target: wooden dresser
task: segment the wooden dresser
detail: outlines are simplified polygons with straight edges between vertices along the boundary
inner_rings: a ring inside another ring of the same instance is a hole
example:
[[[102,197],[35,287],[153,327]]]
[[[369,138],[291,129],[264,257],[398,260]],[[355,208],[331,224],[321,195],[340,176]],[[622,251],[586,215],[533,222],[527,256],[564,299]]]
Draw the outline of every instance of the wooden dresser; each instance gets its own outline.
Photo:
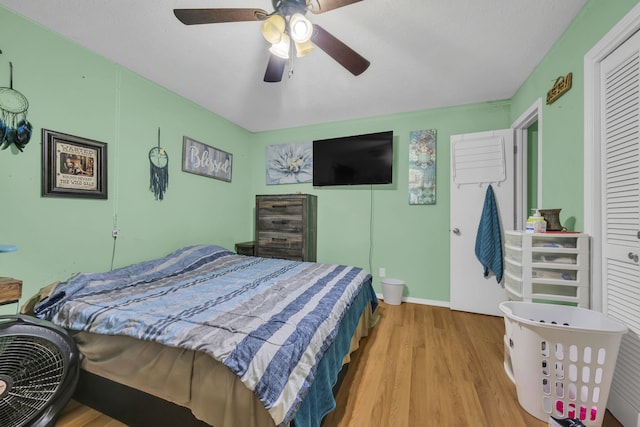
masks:
[[[256,232],[255,255],[259,257],[277,258],[301,261],[316,262],[317,226],[317,196],[305,194],[290,194],[286,195],[256,195]]]

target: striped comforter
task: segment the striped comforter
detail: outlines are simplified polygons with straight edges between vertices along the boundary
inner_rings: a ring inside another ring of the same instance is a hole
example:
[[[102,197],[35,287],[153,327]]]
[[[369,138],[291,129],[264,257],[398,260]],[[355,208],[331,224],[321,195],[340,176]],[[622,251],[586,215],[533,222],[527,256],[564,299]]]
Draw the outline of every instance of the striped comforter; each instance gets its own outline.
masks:
[[[276,425],[285,425],[292,420],[314,379],[317,363],[334,340],[341,320],[364,285],[371,288],[370,275],[361,268],[241,256],[218,246],[193,246],[181,249],[163,258],[145,262],[105,273],[81,273],[60,284],[52,295],[36,307],[36,315],[69,329],[109,335],[123,335],[203,352],[224,364],[237,375],[267,408]]]

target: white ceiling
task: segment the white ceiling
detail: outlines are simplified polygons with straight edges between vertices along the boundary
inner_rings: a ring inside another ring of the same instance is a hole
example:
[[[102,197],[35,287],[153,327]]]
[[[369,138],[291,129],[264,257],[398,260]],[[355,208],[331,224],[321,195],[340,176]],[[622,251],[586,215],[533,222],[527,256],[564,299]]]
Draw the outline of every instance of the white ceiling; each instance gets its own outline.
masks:
[[[293,61],[293,74],[289,79],[286,72],[281,83],[264,83],[263,78],[269,55],[267,42],[262,38],[259,21],[185,26],[174,17],[173,8],[258,8],[273,12],[272,1],[266,0],[0,0],[1,4],[231,121],[253,132],[511,98],[587,0],[366,0],[321,14],[307,14],[308,18],[341,40],[371,62],[371,66],[356,78],[317,47],[309,56]],[[562,76],[567,70],[559,69],[557,74]],[[557,75],[548,82],[550,89]]]

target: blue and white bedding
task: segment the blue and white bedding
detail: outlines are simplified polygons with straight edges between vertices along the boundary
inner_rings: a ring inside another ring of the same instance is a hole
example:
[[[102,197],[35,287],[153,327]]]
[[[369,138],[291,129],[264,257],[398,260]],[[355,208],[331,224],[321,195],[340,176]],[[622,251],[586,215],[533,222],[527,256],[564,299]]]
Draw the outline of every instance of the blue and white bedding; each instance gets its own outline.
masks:
[[[183,248],[163,258],[145,262],[105,273],[81,273],[58,285],[51,296],[36,306],[35,315],[69,329],[108,335],[123,335],[176,347],[204,352],[225,365],[238,376],[265,406],[276,425],[285,425],[292,420],[312,387],[319,363],[336,338],[341,322],[348,312],[361,313],[369,303],[375,308],[377,300],[371,285],[371,276],[364,270],[354,267],[241,256],[220,247],[203,245]],[[327,396],[314,396],[314,399],[326,400]],[[307,412],[304,417],[316,418]]]

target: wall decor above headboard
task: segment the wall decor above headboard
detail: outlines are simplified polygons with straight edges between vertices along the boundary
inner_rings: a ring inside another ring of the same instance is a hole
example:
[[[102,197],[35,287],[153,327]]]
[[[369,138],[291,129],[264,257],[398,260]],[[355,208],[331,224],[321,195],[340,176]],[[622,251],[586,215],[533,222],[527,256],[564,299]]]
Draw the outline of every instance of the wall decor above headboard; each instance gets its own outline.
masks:
[[[32,132],[32,125],[27,119],[27,112],[29,105],[27,98],[21,93],[13,89],[13,64],[9,61],[10,69],[10,83],[9,87],[0,87],[0,144],[3,150],[14,144],[21,153],[30,140]]]

